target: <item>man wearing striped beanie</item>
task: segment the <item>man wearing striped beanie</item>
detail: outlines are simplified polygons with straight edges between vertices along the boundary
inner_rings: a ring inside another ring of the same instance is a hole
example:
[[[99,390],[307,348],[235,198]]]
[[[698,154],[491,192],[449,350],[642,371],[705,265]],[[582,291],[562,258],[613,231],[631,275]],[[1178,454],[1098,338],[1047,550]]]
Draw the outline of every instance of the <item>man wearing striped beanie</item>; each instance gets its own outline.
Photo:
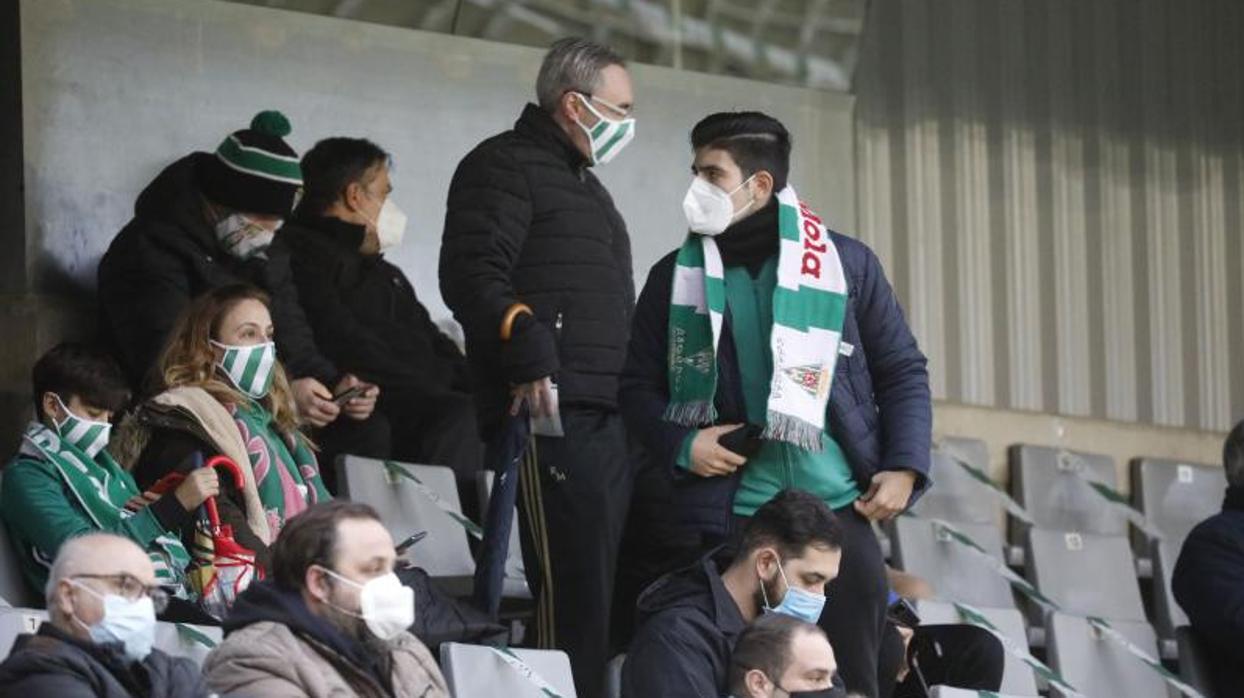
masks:
[[[339,407],[332,395],[360,384],[356,377],[342,374],[317,348],[293,284],[288,251],[277,232],[302,195],[302,177],[298,154],[284,139],[291,133],[290,122],[278,111],[262,111],[253,118],[249,127],[227,135],[213,152],[193,152],[165,168],[138,197],[134,217],[115,238],[100,263],[98,273],[100,329],[134,387],[149,387],[164,342],[185,306],[203,292],[226,285],[247,284],[264,289],[271,297],[278,352],[293,381],[292,385],[301,416],[315,427],[325,427],[343,414],[351,418],[342,438],[348,441],[375,442],[365,433],[378,391],[371,387]]]

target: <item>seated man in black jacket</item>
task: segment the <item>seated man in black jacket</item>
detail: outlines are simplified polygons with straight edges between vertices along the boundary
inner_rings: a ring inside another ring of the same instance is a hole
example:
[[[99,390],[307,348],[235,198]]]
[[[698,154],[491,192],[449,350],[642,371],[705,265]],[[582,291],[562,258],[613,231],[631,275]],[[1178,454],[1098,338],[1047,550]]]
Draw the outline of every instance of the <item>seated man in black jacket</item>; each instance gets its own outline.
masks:
[[[303,183],[296,152],[283,140],[292,130],[287,118],[277,111],[256,114],[249,127],[228,135],[214,153],[194,152],[169,165],[147,186],[136,201],[134,217],[116,237],[98,265],[99,327],[110,351],[117,357],[131,385],[142,395],[174,323],[191,301],[211,289],[240,284],[257,286],[271,295],[278,353],[288,372],[301,420],[318,428],[337,422],[352,430],[375,428],[369,420],[378,391],[372,386],[348,401],[334,401],[333,396],[360,385],[358,378],[338,368],[318,350],[291,279],[289,253],[278,230],[296,203]]]
[[[299,297],[320,348],[338,367],[382,388],[377,417],[387,419],[389,428],[368,454],[427,464],[448,465],[456,470],[461,484],[471,479],[481,464],[482,452],[464,357],[454,342],[436,327],[404,273],[382,255],[401,244],[407,219],[391,198],[390,155],[373,143],[364,139],[330,138],[317,143],[302,159],[306,193],[295,216],[282,230],[291,251],[292,268]]]
[[[46,598],[50,620],[41,625],[36,634],[19,636],[9,657],[0,666],[0,698],[73,697],[97,696],[101,698],[150,697],[196,698],[209,695],[197,666],[189,659],[171,657],[152,647],[156,629],[156,613],[168,599],[157,586],[154,568],[146,553],[129,539],[103,532],[78,536],[62,545],[50,572]]]
[[[825,585],[837,576],[842,553],[843,533],[833,512],[819,498],[800,490],[785,490],[757,509],[744,530],[739,551],[725,571],[721,573],[709,555],[692,567],[667,575],[650,586],[638,601],[639,628],[623,668],[623,697],[695,698],[727,694],[727,675],[734,646],[746,626],[765,612],[783,613],[814,624],[825,602]]]
[[[1221,512],[1198,524],[1185,540],[1173,573],[1172,588],[1177,601],[1188,616],[1193,630],[1205,652],[1205,657],[1215,689],[1214,695],[1237,695],[1244,682],[1244,421],[1240,421],[1229,434],[1224,445],[1224,467],[1228,485]]]

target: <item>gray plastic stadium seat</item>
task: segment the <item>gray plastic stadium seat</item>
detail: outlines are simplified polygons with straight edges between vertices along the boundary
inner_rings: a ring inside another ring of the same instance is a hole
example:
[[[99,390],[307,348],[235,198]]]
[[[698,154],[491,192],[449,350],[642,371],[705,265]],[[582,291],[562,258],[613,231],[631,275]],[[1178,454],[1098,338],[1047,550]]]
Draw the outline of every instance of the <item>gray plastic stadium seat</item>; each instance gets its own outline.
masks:
[[[440,649],[441,664],[451,693],[456,698],[545,698],[536,685],[506,663],[489,647],[456,643],[443,643]],[[561,651],[512,649],[514,653],[565,698],[576,698],[568,656]]]
[[[1175,635],[1179,656],[1180,676],[1187,683],[1198,689],[1208,698],[1212,698],[1212,683],[1211,674],[1199,639],[1188,625],[1176,628]]]
[[[938,595],[977,606],[1014,609],[1015,603],[1010,584],[991,570],[986,562],[976,553],[941,535],[937,525],[931,521],[904,516],[894,519],[893,534],[893,559],[895,567],[923,578],[931,584]],[[996,559],[1003,560],[1003,544],[1001,531],[994,524],[975,524],[957,523],[954,527],[971,538]]]
[[[1139,535],[1133,535],[1133,543],[1138,555],[1150,556],[1153,561],[1155,623],[1161,637],[1171,638],[1176,627],[1188,624],[1188,619],[1175,601],[1170,586],[1171,575],[1184,539],[1196,524],[1220,510],[1225,484],[1222,468],[1217,466],[1147,458],[1134,460],[1131,467],[1134,505],[1167,536],[1163,541],[1150,541]]]
[[[213,647],[206,646],[184,634],[179,630],[176,624],[167,622],[159,622],[157,625],[156,638],[154,646],[169,655],[189,658],[201,666],[214,646],[220,644],[223,639],[223,633],[221,627],[215,627],[194,625],[189,627],[203,634],[213,643]]]
[[[46,611],[40,609],[22,608],[0,608],[0,659],[8,656],[17,637],[22,634],[34,633],[42,622],[47,620]]]
[[[1094,615],[1109,619],[1145,621],[1145,614],[1135,571],[1135,563],[1128,540],[1121,536],[1104,536],[1037,529],[1029,529],[1027,548],[1027,579],[1066,612],[1079,615]]]
[[[518,511],[516,506],[509,537],[506,566],[506,577],[503,583],[502,596],[508,598],[531,599],[531,592],[525,577],[520,539]],[[481,512],[486,512],[494,478],[494,472],[487,470],[476,473],[476,482]]]
[[[1167,686],[1156,673],[1130,654],[1120,645],[1096,632],[1084,618],[1055,613],[1050,615],[1047,626],[1049,664],[1075,688],[1086,696],[1116,696],[1130,698],[1168,698]],[[1156,635],[1146,622],[1111,621],[1111,626],[1152,657],[1157,657]]]
[[[1060,467],[1061,449],[1018,444],[1009,450],[1012,495],[1029,512],[1038,528],[1108,535],[1128,535],[1128,521],[1118,513],[1076,473]],[[1074,468],[1087,468],[1089,478],[1117,489],[1117,479],[1113,459],[1103,455],[1075,452],[1078,458],[1072,462]],[[1012,520],[1011,538],[1017,544],[1023,540],[1021,527]]]
[[[4,522],[0,518],[0,599],[13,607],[40,607],[44,605],[43,597],[29,587],[21,572],[19,552],[14,546]],[[0,487],[4,486],[0,477]]]
[[[935,485],[917,501],[912,511],[922,517],[943,519],[954,523],[958,522],[996,525],[1001,519],[1001,506],[985,485],[977,481],[947,454],[951,452],[984,472],[989,473],[989,463],[987,447],[982,441],[945,436],[941,441],[945,451],[933,450],[930,476]]]
[[[943,686],[934,686],[930,688],[930,698],[978,698],[982,695],[980,691],[962,689]],[[1037,696],[1035,691],[1029,694],[994,693],[988,694],[997,698],[1023,698],[1029,696]]]
[[[468,544],[468,533],[432,501],[419,492],[413,482],[401,476],[390,477],[382,461],[346,455],[338,458],[338,486],[343,498],[366,503],[374,507],[395,540],[399,541],[418,531],[428,531],[427,538],[413,547],[409,554],[417,565],[427,571],[445,591],[457,596],[470,595],[475,566]],[[442,466],[399,464],[416,477],[458,513],[462,511],[453,469]]]
[[[1030,666],[1007,652],[1000,693],[1027,696],[1038,696],[1036,679]],[[1002,634],[1023,648],[1029,648],[1024,619],[1020,611],[1013,608],[996,609],[976,607],[984,617],[994,624]],[[964,622],[951,603],[924,601],[918,604],[918,612],[923,625],[960,624]],[[956,695],[951,692],[942,695]]]

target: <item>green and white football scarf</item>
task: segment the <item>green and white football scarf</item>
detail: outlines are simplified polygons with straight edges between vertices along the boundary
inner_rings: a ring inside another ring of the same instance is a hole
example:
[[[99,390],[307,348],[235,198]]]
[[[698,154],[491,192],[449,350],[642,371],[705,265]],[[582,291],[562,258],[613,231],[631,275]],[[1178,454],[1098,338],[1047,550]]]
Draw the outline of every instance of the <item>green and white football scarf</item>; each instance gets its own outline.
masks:
[[[763,438],[788,442],[808,451],[821,450],[827,404],[839,350],[847,300],[847,283],[839,256],[822,221],[800,200],[791,185],[778,192],[780,241],[777,280],[773,301],[774,319],[770,340],[774,365]],[[714,238],[691,233],[677,254],[670,308],[668,361],[670,401],[664,418],[682,426],[697,427],[710,424],[717,418],[714,403],[717,378],[716,358],[726,304],[723,263]]]
[[[21,451],[23,455],[40,459],[52,465],[82,508],[99,530],[114,531],[121,521],[133,517],[135,513],[125,508],[125,503],[141,493],[132,476],[118,465],[106,450],[101,450],[92,458],[51,429],[37,422],[32,422],[26,430]],[[163,586],[175,587],[180,593],[184,593],[185,571],[191,557],[176,532],[166,532],[152,539],[146,550],[153,564],[158,582]]]

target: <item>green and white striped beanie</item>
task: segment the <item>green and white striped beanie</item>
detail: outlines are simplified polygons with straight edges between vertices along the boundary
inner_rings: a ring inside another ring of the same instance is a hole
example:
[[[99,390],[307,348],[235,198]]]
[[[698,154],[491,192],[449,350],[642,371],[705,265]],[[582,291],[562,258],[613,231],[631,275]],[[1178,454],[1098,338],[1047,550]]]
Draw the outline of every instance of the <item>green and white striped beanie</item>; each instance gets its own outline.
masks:
[[[213,202],[238,212],[288,217],[301,194],[303,181],[298,154],[282,139],[292,131],[289,120],[280,111],[262,111],[254,117],[248,129],[237,131],[226,137],[212,155],[201,159],[198,170],[199,185],[205,196]]]

